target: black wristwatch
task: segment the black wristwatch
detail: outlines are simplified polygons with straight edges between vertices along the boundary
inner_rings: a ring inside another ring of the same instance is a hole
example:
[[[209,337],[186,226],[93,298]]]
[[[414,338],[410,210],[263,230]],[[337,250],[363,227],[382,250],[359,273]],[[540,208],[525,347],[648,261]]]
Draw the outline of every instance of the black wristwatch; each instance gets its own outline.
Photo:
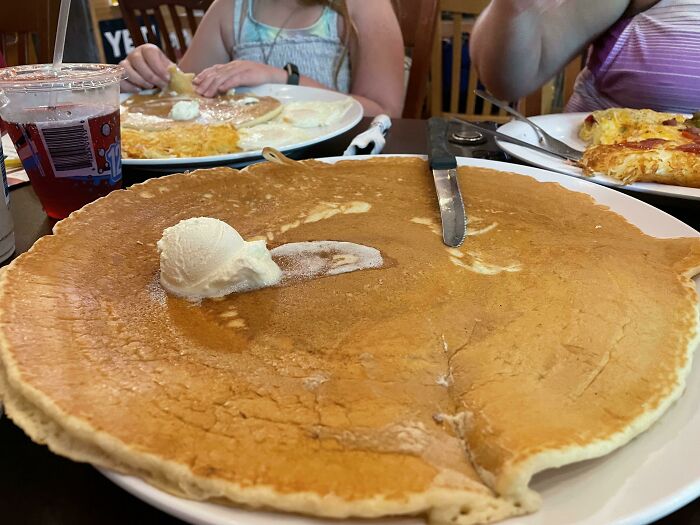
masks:
[[[300,81],[300,76],[298,67],[292,63],[287,63],[284,68],[288,75],[287,84],[292,85],[299,85]]]

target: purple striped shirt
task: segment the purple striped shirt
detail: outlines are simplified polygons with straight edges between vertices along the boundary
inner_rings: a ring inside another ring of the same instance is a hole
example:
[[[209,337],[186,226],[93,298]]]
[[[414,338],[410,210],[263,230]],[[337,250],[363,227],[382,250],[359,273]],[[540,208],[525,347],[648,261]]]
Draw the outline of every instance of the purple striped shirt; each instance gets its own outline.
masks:
[[[587,65],[577,79],[575,91],[567,106],[567,111],[585,111],[613,107],[647,108],[662,111],[688,113],[700,111],[700,0],[662,0],[651,8],[633,17],[620,20],[592,44]]]

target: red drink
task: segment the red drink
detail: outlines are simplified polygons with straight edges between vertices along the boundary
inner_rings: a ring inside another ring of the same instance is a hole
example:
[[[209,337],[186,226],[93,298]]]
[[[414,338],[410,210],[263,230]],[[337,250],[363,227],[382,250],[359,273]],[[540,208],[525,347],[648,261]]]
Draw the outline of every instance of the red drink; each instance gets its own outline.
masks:
[[[47,214],[52,218],[61,219],[90,202],[121,186],[121,154],[119,100],[119,83],[124,77],[124,69],[119,66],[100,64],[63,64],[59,69],[47,64],[40,64],[0,69],[0,116],[4,121],[33,187]]]
[[[118,109],[114,111],[113,106],[104,107],[79,105],[65,105],[54,108],[33,108],[24,112],[22,122],[6,122],[6,126],[33,187],[47,214],[54,219],[64,219],[73,211],[121,186],[120,118]]]

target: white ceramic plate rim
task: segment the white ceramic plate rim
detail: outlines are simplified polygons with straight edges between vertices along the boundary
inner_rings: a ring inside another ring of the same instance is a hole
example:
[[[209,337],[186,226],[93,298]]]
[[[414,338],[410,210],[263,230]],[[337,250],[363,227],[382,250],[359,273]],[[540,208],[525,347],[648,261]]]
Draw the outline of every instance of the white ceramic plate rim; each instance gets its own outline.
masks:
[[[239,163],[259,159],[262,155],[262,150],[254,150],[214,156],[160,159],[136,159],[122,158],[122,164],[126,166],[134,166],[144,168],[179,168],[183,166],[224,164]],[[312,87],[277,84],[264,84],[259,86],[237,89],[238,93],[250,93],[260,96],[272,96],[284,102],[316,100],[321,101],[332,101],[341,100],[349,96],[336,92]],[[363,108],[357,100],[351,98],[352,104],[338,122],[324,129],[323,133],[310,139],[275,148],[282,152],[288,152],[317,144],[335,137],[353,128],[361,119],[363,115]],[[126,94],[121,97],[122,102],[131,95]]]
[[[623,185],[613,179],[602,176],[584,177],[582,170],[562,159],[538,152],[525,147],[497,140],[499,147],[514,157],[535,166],[565,174],[587,179],[603,185],[622,188],[630,191],[668,196],[678,198],[700,200],[700,188],[693,188],[653,183],[635,183],[627,185]],[[585,149],[585,143],[578,136],[578,129],[589,113],[561,113],[557,114],[535,116],[530,118],[547,132],[573,147],[581,150]],[[537,137],[531,127],[521,121],[513,120],[499,127],[500,132],[512,137],[517,138],[533,144],[537,144]]]
[[[666,515],[683,506],[700,495],[700,462],[690,460],[696,453],[697,442],[700,437],[700,370],[695,365],[688,378],[688,387],[682,398],[649,430],[622,448],[604,457],[545,472],[535,478],[531,486],[542,495],[543,507],[532,515],[504,520],[504,525],[625,525],[649,523]],[[190,523],[201,525],[260,525],[270,523],[289,525],[368,525],[380,523],[384,525],[423,525],[423,519],[414,517],[387,518],[380,520],[323,520],[304,516],[225,506],[180,498],[164,492],[135,477],[120,474],[104,469],[98,469],[108,478],[120,487],[153,506]],[[479,159],[458,158],[459,165],[489,168],[530,176],[539,181],[557,183],[571,190],[591,195],[596,202],[607,206],[650,235],[662,238],[687,236],[700,238],[700,233],[673,217],[643,202],[611,189],[590,182],[531,167]],[[331,164],[343,160],[362,160],[373,156],[319,158]],[[426,157],[411,155],[392,155],[399,157]],[[696,279],[696,288],[700,289],[700,279]]]

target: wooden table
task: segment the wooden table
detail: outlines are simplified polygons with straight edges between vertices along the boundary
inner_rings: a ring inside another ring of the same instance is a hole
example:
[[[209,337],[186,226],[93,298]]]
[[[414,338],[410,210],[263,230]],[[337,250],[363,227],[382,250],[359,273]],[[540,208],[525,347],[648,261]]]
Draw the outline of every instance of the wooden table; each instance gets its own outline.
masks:
[[[53,454],[45,447],[33,443],[4,416],[0,421],[0,523],[8,525],[127,525],[135,524],[162,525],[176,525],[182,522],[151,507],[115,486],[89,465],[75,463]],[[12,190],[12,209],[15,225],[18,253],[25,252],[41,235],[50,234],[53,223],[44,214],[30,185]],[[384,153],[426,153],[426,123],[419,120],[396,120],[393,125]],[[643,199],[677,217],[700,230],[700,203],[647,196]],[[340,155],[356,132],[366,127],[370,120],[364,119],[356,129],[324,144],[311,148],[307,155],[316,157]],[[661,525],[677,525],[700,524],[700,498],[657,523]],[[148,174],[125,170],[125,183],[141,180]],[[697,457],[689,457],[687,461],[697,461]]]

